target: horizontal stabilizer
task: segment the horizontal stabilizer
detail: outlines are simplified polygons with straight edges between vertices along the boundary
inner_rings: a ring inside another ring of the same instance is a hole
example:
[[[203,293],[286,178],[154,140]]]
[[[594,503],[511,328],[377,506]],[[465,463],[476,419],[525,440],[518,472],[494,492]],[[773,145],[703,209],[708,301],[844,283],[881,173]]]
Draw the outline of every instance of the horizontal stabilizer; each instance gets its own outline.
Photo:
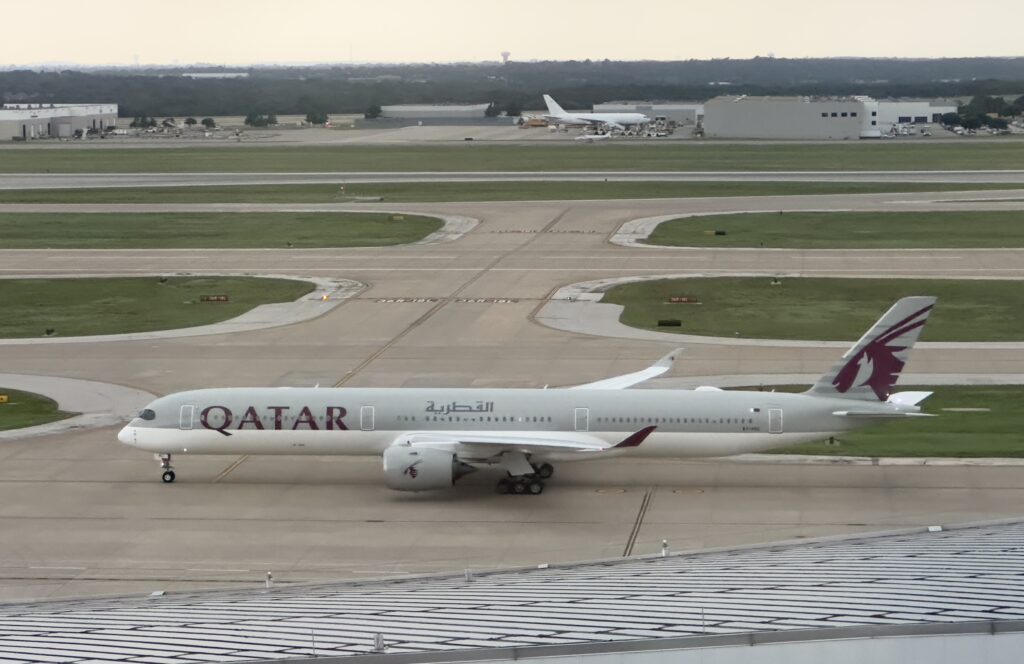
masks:
[[[901,392],[890,395],[887,402],[901,407],[911,407],[916,406],[932,395],[934,392],[914,391]]]
[[[933,417],[936,415],[917,412],[893,411],[836,411],[831,414],[835,416],[854,418],[873,419],[896,419],[912,417]]]

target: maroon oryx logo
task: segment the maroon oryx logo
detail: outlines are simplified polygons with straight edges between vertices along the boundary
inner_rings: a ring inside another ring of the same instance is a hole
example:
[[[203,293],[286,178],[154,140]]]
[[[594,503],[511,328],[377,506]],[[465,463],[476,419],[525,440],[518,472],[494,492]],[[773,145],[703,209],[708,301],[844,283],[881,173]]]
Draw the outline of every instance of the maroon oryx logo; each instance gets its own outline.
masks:
[[[869,386],[879,400],[887,399],[891,388],[895,383],[906,362],[897,355],[907,349],[910,345],[897,345],[900,338],[923,326],[932,307],[930,304],[891,326],[888,330],[871,340],[861,349],[852,356],[837,374],[832,383],[840,393],[845,393],[856,387]]]
[[[415,467],[420,464],[423,460],[418,460],[412,464],[404,469],[403,472],[404,475],[408,475],[410,478],[415,479],[418,475],[418,469]]]

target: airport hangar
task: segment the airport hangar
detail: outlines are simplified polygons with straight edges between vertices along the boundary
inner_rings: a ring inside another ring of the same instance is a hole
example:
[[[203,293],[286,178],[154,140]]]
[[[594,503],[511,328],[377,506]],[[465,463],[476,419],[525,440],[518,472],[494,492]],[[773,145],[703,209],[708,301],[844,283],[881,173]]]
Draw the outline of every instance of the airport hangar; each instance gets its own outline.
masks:
[[[816,97],[798,96],[782,97],[737,95],[716,97],[705,103],[704,133],[709,138],[820,139],[842,139],[877,138],[889,132],[898,124],[937,124],[945,113],[956,112],[957,108],[955,102],[940,100],[878,100],[865,96],[835,97]]]
[[[4,104],[0,111],[0,140],[27,140],[43,138],[71,138],[77,130],[83,132],[94,129],[101,132],[117,125],[118,111],[118,104]]]

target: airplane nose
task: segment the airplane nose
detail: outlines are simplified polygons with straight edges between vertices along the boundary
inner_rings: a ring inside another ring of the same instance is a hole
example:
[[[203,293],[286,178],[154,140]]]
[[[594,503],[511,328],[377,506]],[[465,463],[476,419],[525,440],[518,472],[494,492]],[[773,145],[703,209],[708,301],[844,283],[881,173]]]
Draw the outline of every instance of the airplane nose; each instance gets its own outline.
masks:
[[[120,442],[126,444],[134,444],[135,440],[134,427],[128,425],[121,429],[117,437]]]

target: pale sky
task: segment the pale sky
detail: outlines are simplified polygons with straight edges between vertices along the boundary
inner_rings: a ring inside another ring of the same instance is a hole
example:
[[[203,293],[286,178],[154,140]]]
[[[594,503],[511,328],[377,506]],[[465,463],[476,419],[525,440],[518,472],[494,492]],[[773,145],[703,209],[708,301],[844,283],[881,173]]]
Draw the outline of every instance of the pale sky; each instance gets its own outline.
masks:
[[[549,2],[542,0],[294,0],[159,0],[93,5],[76,0],[50,0],[37,6],[18,0],[0,0],[0,13],[11,20],[0,39],[0,65],[70,62],[84,64],[217,64],[333,62],[437,62],[499,60],[501,51],[510,50],[513,60],[745,58],[771,54],[782,57],[869,56],[921,57],[1024,56],[1024,4],[1019,0],[991,0],[972,12],[965,3],[899,3],[888,0],[738,0],[687,2],[681,0]]]

